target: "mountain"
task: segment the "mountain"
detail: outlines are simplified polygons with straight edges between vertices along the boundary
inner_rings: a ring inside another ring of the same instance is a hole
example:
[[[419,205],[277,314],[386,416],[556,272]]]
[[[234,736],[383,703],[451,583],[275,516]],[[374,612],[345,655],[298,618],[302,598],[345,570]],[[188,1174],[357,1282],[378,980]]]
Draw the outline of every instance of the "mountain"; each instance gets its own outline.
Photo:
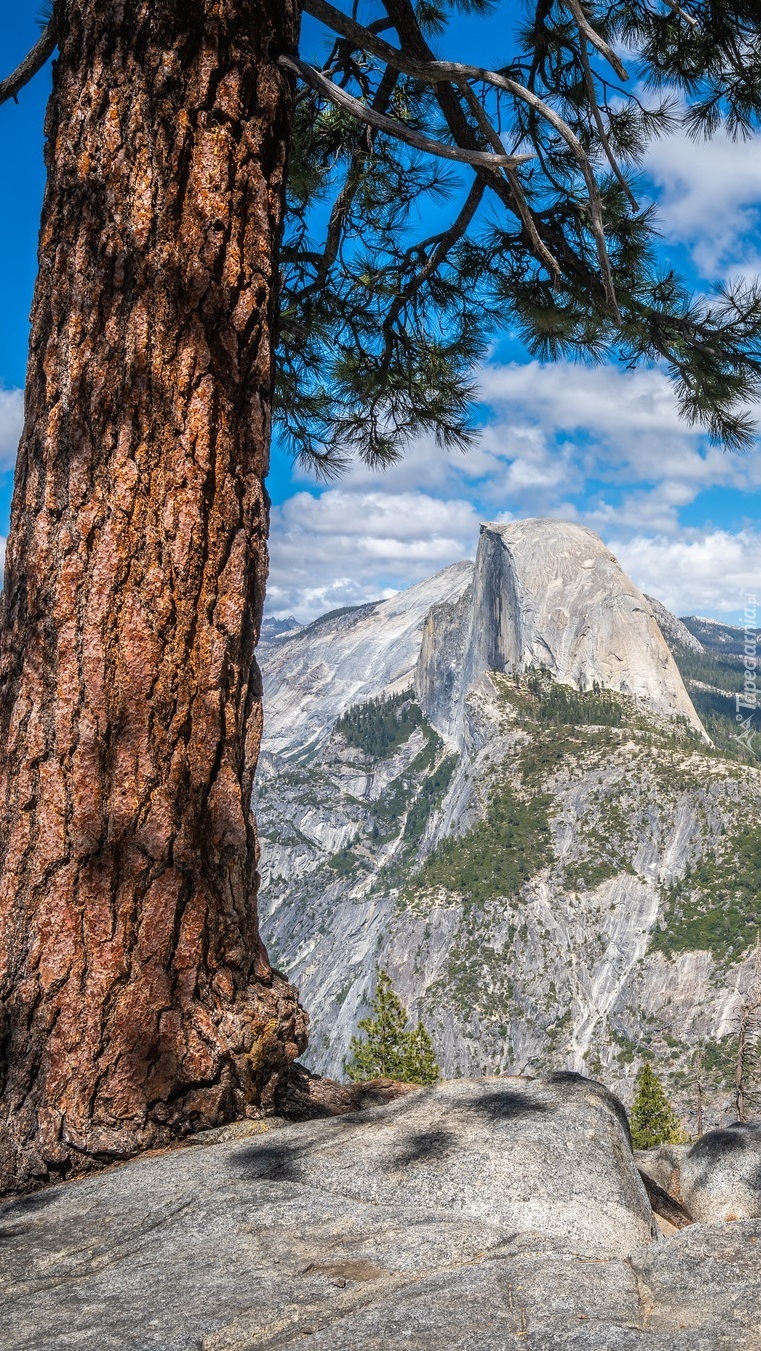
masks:
[[[703,730],[648,602],[627,577],[600,539],[589,529],[554,519],[536,519],[482,527],[472,583],[457,601],[438,603],[427,617],[415,684],[423,709],[439,732],[460,741],[464,700],[480,675],[488,670],[523,675],[532,670],[545,670],[558,682],[584,692],[600,687],[627,695],[666,718],[681,717],[702,735]]]
[[[262,622],[260,634],[260,642],[266,642],[291,633],[302,627],[293,615],[282,619],[267,617]]]
[[[470,562],[457,563],[388,600],[331,612],[294,633],[261,642],[257,654],[262,673],[266,719],[263,753],[290,756],[303,752],[310,744],[325,740],[337,716],[348,706],[396,689],[410,687],[420,649],[422,628],[432,604],[455,599],[470,582],[473,566]]]
[[[757,697],[747,697],[746,682],[750,682],[751,692],[757,684],[757,667],[752,664],[746,669],[746,635],[743,629],[723,624],[717,621],[689,616],[677,621],[657,602],[651,601],[658,622],[668,641],[693,704],[716,747],[734,756],[740,754],[752,763],[761,764],[761,703]],[[748,644],[751,656],[758,657],[761,646],[756,643],[753,635]]]
[[[686,616],[681,622],[700,643],[703,649],[730,656],[742,657],[745,637],[745,632],[742,628],[724,624],[713,619],[695,616]]]
[[[672,650],[676,648],[698,654],[704,653],[705,649],[703,645],[687,626],[684,620],[677,618],[658,600],[648,594],[646,597],[661,632]]]
[[[265,736],[255,801],[262,845],[261,921],[272,958],[298,984],[313,1021],[307,1063],[319,1071],[340,1074],[351,1036],[369,1006],[377,966],[385,966],[412,1016],[424,1019],[446,1075],[570,1068],[600,1076],[626,1098],[641,1060],[653,1058],[687,1121],[695,1118],[695,1051],[701,1046],[706,1125],[730,1109],[736,1027],[752,972],[761,885],[761,770],[724,713],[714,715],[727,748],[709,743],[678,669],[716,659],[680,637],[679,621],[669,615],[670,653],[651,604],[639,593],[595,535],[574,525],[539,520],[483,527],[475,564],[461,563],[387,601],[330,616],[260,649],[265,689]]]

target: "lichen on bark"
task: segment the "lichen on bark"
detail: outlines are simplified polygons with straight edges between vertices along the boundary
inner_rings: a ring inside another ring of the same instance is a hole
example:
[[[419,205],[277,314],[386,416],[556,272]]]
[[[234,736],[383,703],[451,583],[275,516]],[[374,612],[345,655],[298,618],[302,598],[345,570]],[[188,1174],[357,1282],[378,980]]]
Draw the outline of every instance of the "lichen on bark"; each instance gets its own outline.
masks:
[[[266,579],[267,492],[276,272],[293,93],[274,60],[295,41],[298,0],[107,0],[62,0],[55,9],[59,50],[47,120],[47,176],[32,321],[25,417],[13,502],[0,639],[0,734],[5,753],[0,773],[0,1191],[18,1190],[271,1103],[279,1076],[306,1043],[306,1020],[294,989],[270,967],[256,919],[257,842],[249,803],[261,727],[260,683],[254,657]]]

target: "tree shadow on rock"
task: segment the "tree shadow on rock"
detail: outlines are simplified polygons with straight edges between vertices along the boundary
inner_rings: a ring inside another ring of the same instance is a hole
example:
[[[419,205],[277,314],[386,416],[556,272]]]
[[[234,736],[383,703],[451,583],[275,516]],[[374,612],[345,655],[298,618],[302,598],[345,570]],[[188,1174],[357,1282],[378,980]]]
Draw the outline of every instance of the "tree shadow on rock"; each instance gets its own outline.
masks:
[[[27,1233],[31,1225],[17,1222],[33,1217],[35,1213],[44,1209],[57,1199],[51,1188],[26,1196],[17,1197],[0,1203],[0,1243]]]
[[[251,1145],[237,1151],[232,1160],[236,1174],[248,1180],[290,1181],[304,1184],[309,1182],[303,1170],[296,1166],[307,1160],[310,1152],[308,1148],[298,1145],[278,1144]]]
[[[416,1163],[429,1162],[445,1158],[452,1153],[458,1142],[456,1133],[442,1129],[435,1129],[410,1135],[401,1148],[394,1156],[389,1166],[392,1171],[410,1166]]]
[[[727,1126],[710,1130],[693,1145],[687,1156],[690,1161],[699,1164],[700,1170],[696,1185],[708,1185],[716,1169],[730,1158],[734,1161],[748,1150],[758,1151],[761,1144],[761,1127],[756,1123],[734,1122]],[[761,1160],[742,1176],[744,1185],[761,1194]]]
[[[519,1093],[509,1089],[496,1089],[473,1099],[469,1104],[469,1109],[493,1121],[517,1119],[531,1115],[547,1115],[553,1111],[552,1105],[525,1093]]]

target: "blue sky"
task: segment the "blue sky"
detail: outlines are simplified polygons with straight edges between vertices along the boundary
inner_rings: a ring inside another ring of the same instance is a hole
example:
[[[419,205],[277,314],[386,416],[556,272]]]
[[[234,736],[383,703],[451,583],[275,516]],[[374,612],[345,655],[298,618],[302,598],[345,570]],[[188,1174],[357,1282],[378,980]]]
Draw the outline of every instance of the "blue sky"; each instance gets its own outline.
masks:
[[[727,456],[679,421],[667,381],[657,369],[626,372],[614,366],[544,366],[532,360],[508,336],[480,371],[482,440],[468,455],[447,455],[422,441],[400,463],[382,475],[355,467],[337,484],[322,488],[295,469],[275,445],[269,484],[273,503],[268,611],[308,619],[328,609],[387,594],[475,551],[480,520],[552,515],[577,520],[597,529],[638,585],[679,612],[738,619],[748,592],[761,591],[761,452]],[[734,145],[723,138],[697,146],[680,133],[653,146],[647,160],[648,187],[659,204],[664,249],[699,289],[706,291],[728,277],[761,272],[761,136]],[[39,214],[43,186],[42,129],[50,72],[45,71],[12,103],[0,107],[0,159],[6,191],[0,231],[0,537],[7,531],[14,454],[21,423],[23,383]],[[24,3],[3,18],[2,75],[10,71],[38,37],[37,4]],[[462,59],[482,57],[485,30],[489,65],[500,62],[498,18],[486,26],[459,19],[446,43]]]

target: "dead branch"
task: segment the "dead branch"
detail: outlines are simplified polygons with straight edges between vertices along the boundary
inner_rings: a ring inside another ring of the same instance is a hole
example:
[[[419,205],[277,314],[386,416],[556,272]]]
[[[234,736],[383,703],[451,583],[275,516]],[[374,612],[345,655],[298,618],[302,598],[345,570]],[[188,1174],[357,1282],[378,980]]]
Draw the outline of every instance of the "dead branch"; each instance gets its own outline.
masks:
[[[56,45],[56,38],[52,19],[47,25],[39,40],[25,58],[10,76],[0,83],[0,104],[12,98],[16,102],[19,91],[42,69],[54,52]]]
[[[278,1087],[276,1094],[276,1110],[288,1119],[298,1121],[337,1116],[382,1105],[419,1089],[420,1085],[402,1083],[388,1079],[378,1079],[362,1083],[342,1083],[313,1074],[300,1064],[294,1063]]]
[[[444,144],[415,131],[399,121],[385,116],[360,102],[315,69],[295,57],[283,55],[278,58],[279,65],[296,73],[308,84],[326,97],[338,107],[348,112],[360,121],[426,153],[481,168],[513,168],[533,158],[533,154],[513,155],[498,155],[485,152],[466,150]]]
[[[643,1169],[638,1169],[639,1175],[645,1187],[652,1210],[677,1228],[682,1229],[694,1223],[692,1216],[685,1207],[665,1190]]]
[[[590,25],[578,0],[563,0],[572,13],[580,32],[585,39],[602,54],[623,81],[628,81],[627,71],[614,51]]]

